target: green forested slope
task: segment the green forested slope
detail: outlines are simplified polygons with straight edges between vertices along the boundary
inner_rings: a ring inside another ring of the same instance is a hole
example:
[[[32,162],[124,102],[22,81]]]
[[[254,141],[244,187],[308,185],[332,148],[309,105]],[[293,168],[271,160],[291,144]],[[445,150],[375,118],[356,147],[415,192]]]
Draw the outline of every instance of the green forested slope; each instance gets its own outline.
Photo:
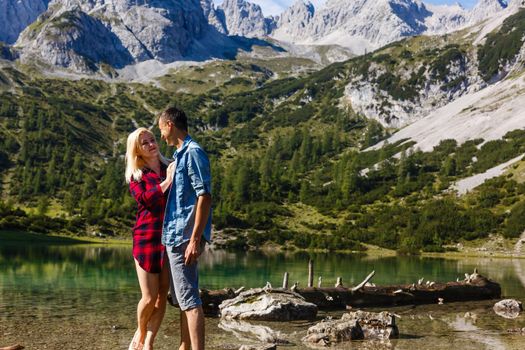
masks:
[[[428,48],[429,38],[414,38],[393,44],[376,52],[299,77],[275,79],[268,70],[248,65],[225,63],[224,70],[245,69],[245,76],[255,75],[255,80],[222,81],[214,88],[188,89],[188,77],[179,72],[160,79],[161,88],[152,85],[116,83],[84,79],[76,81],[43,77],[6,64],[0,71],[0,167],[2,199],[0,206],[0,228],[80,234],[99,231],[112,235],[129,236],[135,205],[123,180],[125,137],[137,126],[155,125],[155,114],[171,104],[186,110],[192,120],[191,133],[208,151],[212,160],[214,179],[214,226],[233,247],[259,246],[269,240],[290,248],[319,248],[333,250],[363,249],[360,241],[408,252],[420,250],[441,251],[443,246],[461,239],[483,238],[494,232],[515,238],[525,228],[519,219],[525,205],[525,185],[516,182],[512,176],[493,179],[462,199],[446,191],[452,181],[481,172],[525,152],[525,130],[510,131],[504,139],[488,142],[473,140],[461,145],[447,139],[429,153],[409,149],[410,143],[388,144],[378,151],[362,151],[385,137],[393,130],[386,130],[378,123],[355,113],[350,106],[340,103],[345,87],[351,81],[363,78],[384,92],[385,100],[414,100],[426,78],[446,89],[458,89],[459,82],[450,81],[448,71],[452,64],[464,61],[474,48],[458,39],[432,38],[433,48]],[[179,79],[186,88],[179,89]],[[163,146],[165,154],[172,152]]]

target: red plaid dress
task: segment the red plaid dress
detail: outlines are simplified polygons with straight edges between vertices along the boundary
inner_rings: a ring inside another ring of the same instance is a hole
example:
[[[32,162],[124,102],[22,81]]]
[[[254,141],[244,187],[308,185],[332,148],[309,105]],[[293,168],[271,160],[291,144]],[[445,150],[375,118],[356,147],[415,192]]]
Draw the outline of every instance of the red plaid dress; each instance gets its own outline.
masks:
[[[133,256],[144,270],[151,273],[160,273],[163,265],[165,248],[161,242],[163,220],[167,193],[162,193],[160,184],[165,177],[167,167],[161,163],[161,172],[160,176],[153,171],[147,168],[143,168],[143,173],[142,180],[138,182],[133,180],[130,183],[130,191],[138,204],[138,209],[136,217],[136,223],[133,229]]]

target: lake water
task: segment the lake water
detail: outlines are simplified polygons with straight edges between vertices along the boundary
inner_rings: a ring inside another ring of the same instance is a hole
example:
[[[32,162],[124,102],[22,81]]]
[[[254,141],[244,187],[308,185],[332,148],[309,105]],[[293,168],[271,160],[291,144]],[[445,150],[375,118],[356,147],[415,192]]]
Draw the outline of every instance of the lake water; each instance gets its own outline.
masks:
[[[29,349],[126,349],[134,331],[136,304],[140,297],[130,246],[73,245],[53,246],[0,242],[0,347],[19,343]],[[455,280],[477,267],[480,273],[500,283],[504,297],[525,299],[525,259],[447,259],[407,257],[375,257],[329,254],[278,254],[268,255],[252,252],[207,251],[200,259],[201,287],[212,289],[247,287],[263,287],[267,281],[279,287],[284,271],[290,272],[290,283],[298,281],[300,286],[306,286],[308,260],[313,258],[316,277],[322,275],[325,286],[333,285],[337,277],[341,276],[345,285],[357,285],[372,269],[377,272],[372,281],[377,284],[413,283],[423,276],[426,280],[443,281]],[[494,301],[387,308],[402,317],[398,321],[401,338],[384,343],[357,342],[338,347],[357,349],[448,349],[452,346],[464,349],[525,349],[525,336],[508,330],[525,327],[525,316],[510,320],[496,316],[492,309]],[[252,341],[244,335],[232,332],[216,318],[206,318],[207,349],[235,349]],[[168,310],[154,349],[176,349],[179,341],[178,309],[168,306]],[[302,349],[307,347],[299,341],[313,321],[281,323],[261,323],[277,331],[291,343],[282,349]],[[342,315],[341,311],[328,314],[336,317]],[[319,320],[328,315],[323,312],[319,313]]]

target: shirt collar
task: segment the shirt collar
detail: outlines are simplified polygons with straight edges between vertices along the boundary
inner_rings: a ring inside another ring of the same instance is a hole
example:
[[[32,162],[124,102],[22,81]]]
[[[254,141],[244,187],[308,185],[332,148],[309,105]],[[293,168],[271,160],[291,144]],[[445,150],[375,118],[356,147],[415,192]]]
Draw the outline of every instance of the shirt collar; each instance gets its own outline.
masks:
[[[175,149],[173,156],[174,159],[176,159],[177,155],[183,151],[188,145],[192,140],[193,139],[189,136],[191,135],[187,135],[184,140],[182,145],[181,148],[177,149]]]

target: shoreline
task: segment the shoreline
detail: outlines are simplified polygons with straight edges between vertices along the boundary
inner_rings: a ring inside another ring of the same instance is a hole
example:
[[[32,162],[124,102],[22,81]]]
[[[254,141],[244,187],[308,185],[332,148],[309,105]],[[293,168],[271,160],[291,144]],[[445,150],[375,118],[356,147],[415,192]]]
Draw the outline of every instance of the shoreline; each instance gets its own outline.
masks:
[[[2,244],[9,243],[28,243],[33,244],[66,245],[98,244],[111,245],[131,245],[133,240],[129,239],[107,238],[83,236],[75,236],[56,234],[44,234],[24,231],[10,230],[0,230],[0,241]]]
[[[131,245],[133,240],[124,238],[104,237],[75,236],[56,234],[42,234],[30,232],[13,230],[0,230],[0,244],[19,243],[60,245],[81,245],[85,244],[120,245]],[[437,253],[433,252],[422,252],[418,254],[412,255],[413,257],[432,258],[455,259],[477,258],[512,259],[525,259],[525,253],[514,249],[498,249],[491,251],[490,249],[481,247],[485,244],[489,244],[491,240],[477,242],[482,246],[472,247],[462,247],[460,251],[450,251]],[[367,247],[367,251],[337,251],[336,254],[360,254],[371,258],[392,257],[399,256],[397,251],[367,244],[363,244]],[[300,249],[292,250],[274,249],[277,247],[272,245],[271,249],[264,249],[268,247],[261,247],[259,251],[270,254],[279,253],[289,254],[300,253],[334,253],[324,250],[306,250]]]

